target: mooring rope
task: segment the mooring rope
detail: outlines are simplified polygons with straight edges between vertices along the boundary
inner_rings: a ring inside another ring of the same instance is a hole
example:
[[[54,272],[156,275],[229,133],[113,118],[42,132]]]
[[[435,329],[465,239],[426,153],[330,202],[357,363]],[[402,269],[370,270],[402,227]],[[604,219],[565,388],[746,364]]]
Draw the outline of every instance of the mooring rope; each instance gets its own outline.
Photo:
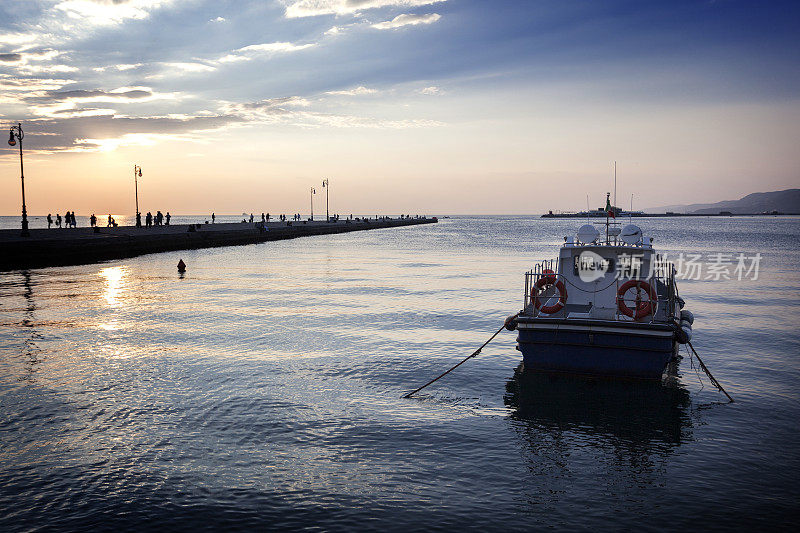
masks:
[[[489,344],[506,326],[510,321],[517,318],[521,311],[509,317],[508,317],[504,323],[490,338],[471,354],[461,361],[440,375],[424,385],[405,395],[401,398],[409,398],[416,393],[430,385],[446,375],[456,368],[470,359],[478,355],[485,346]]]
[[[732,404],[734,401],[732,397],[727,393],[719,382],[715,379],[706,366],[703,362],[699,355],[694,348],[691,342],[686,342],[691,349],[695,356],[696,356],[701,368],[705,373],[708,377],[713,385],[718,388],[719,391],[726,395],[726,396]]]

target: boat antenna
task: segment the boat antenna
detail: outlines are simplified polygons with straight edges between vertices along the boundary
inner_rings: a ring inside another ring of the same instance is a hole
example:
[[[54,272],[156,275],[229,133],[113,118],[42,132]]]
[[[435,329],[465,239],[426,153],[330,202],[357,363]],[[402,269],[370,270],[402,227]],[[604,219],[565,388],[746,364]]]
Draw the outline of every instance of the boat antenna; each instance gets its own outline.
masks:
[[[629,216],[629,221],[632,223],[633,202],[633,200],[634,195],[632,192],[631,197],[631,202]]]
[[[591,223],[590,222],[590,207],[589,196],[587,193],[586,197],[587,205],[586,216],[587,214],[587,224]]]
[[[616,209],[617,201],[617,163],[615,160],[614,165],[614,203],[612,207],[612,211]],[[616,218],[616,211],[614,211],[614,218]]]

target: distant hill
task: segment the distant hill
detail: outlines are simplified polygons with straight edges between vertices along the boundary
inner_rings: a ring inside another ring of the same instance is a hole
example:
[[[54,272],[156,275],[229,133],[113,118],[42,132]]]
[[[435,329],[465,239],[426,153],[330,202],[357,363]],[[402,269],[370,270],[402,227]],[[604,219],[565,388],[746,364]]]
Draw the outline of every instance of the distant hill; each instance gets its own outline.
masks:
[[[750,214],[777,211],[788,214],[800,214],[800,189],[789,189],[781,191],[765,192],[750,194],[738,200],[731,200],[708,204],[675,205],[646,209],[646,211],[652,213],[669,211],[679,213],[708,214],[716,214],[722,211],[729,211],[734,214]]]

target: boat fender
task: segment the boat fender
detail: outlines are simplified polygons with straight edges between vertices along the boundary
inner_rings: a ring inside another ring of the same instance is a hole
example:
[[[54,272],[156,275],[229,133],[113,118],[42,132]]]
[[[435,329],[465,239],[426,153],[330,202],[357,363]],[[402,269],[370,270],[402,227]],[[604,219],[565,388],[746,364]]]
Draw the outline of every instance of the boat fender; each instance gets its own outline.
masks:
[[[516,317],[517,319],[517,315],[512,315],[508,317],[505,320],[504,324],[506,329],[510,331],[514,331],[517,327],[518,323]]]
[[[686,321],[690,324],[693,324],[694,320],[694,316],[692,312],[687,310],[682,310],[680,314],[681,322]]]
[[[687,344],[691,339],[691,335],[692,331],[691,326],[683,322],[679,324],[676,322],[674,322],[675,339],[681,344]]]

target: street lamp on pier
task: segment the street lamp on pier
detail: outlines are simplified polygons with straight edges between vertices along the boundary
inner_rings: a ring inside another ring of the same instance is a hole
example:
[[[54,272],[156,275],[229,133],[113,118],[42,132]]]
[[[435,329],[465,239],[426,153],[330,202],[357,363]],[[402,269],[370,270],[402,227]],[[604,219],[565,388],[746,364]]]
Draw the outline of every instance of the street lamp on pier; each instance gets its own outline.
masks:
[[[313,221],[313,196],[316,192],[314,187],[311,187],[310,191],[311,207],[311,221]]]
[[[9,145],[13,147],[19,142],[21,178],[22,198],[22,221],[21,223],[22,229],[21,236],[29,236],[27,215],[25,199],[24,182],[23,156],[22,145],[22,141],[24,137],[24,133],[20,123],[17,124],[19,125],[10,127],[10,136],[8,142]]]
[[[322,182],[322,187],[326,189],[326,221],[330,221],[329,212],[329,181],[326,177]]]
[[[138,205],[138,177],[142,177],[142,170],[140,166],[134,165],[135,190],[135,196],[136,208],[135,217],[137,222],[137,226],[139,225],[140,217],[140,213]]]

